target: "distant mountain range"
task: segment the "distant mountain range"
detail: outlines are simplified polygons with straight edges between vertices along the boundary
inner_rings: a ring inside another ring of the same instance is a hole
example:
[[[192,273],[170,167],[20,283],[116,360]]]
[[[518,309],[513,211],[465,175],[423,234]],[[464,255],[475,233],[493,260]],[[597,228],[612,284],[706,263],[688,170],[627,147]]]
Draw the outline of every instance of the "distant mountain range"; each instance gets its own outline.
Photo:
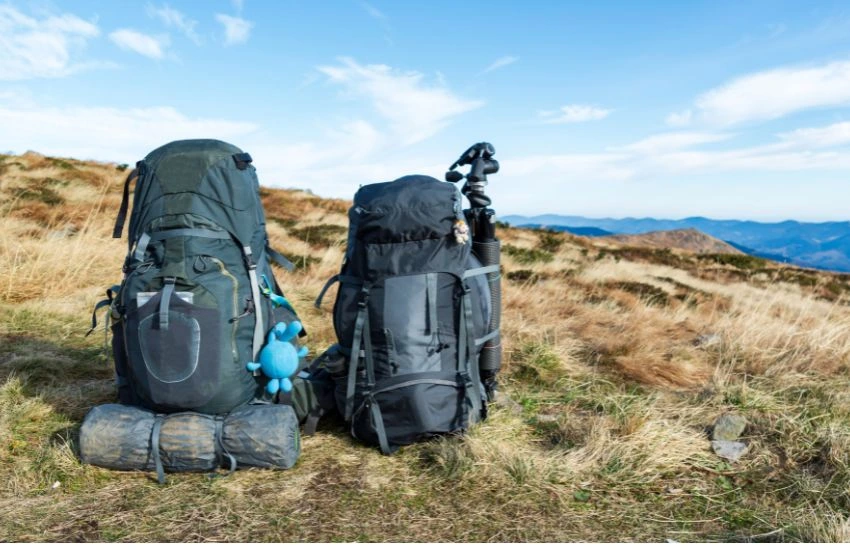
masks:
[[[715,237],[748,254],[806,267],[846,272],[850,272],[850,222],[807,223],[792,221],[772,223],[732,220],[716,220],[700,217],[671,220],[648,218],[626,218],[622,219],[604,218],[595,219],[576,216],[542,215],[533,217],[517,216],[505,216],[500,219],[514,226],[545,227],[585,236],[603,236],[607,234],[641,234],[649,232],[694,229]]]

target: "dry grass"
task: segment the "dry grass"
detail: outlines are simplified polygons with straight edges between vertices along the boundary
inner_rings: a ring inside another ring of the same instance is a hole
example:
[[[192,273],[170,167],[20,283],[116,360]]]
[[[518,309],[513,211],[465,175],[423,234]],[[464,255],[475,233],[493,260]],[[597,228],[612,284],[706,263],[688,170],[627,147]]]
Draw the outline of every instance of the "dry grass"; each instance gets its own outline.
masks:
[[[240,471],[231,476],[171,475],[166,486],[158,486],[149,474],[112,472],[78,463],[74,435],[89,407],[113,400],[112,367],[103,348],[103,332],[84,340],[92,305],[119,277],[126,243],[109,238],[124,172],[113,166],[28,155],[0,159],[0,541],[507,541],[850,541],[850,313],[847,276],[709,256],[599,243],[591,239],[512,228],[500,229],[508,251],[504,256],[504,363],[501,398],[488,420],[463,437],[444,438],[409,447],[388,458],[353,441],[339,424],[326,422],[320,435],[305,439],[302,460],[290,472]],[[310,305],[326,279],[340,268],[347,202],[323,199],[303,191],[263,189],[271,244],[308,264],[306,268],[277,276],[310,333],[307,344],[315,355],[334,341],[329,304],[319,311]],[[733,410],[747,417],[748,455],[732,466],[711,453],[707,432],[718,415]]]

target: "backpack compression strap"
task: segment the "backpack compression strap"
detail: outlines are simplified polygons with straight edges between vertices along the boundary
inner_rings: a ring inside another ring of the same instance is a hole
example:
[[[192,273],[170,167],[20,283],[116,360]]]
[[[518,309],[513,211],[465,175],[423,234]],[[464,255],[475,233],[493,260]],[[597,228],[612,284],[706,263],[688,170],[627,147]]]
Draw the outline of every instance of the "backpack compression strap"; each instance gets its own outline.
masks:
[[[255,313],[255,326],[253,338],[252,353],[252,361],[256,361],[264,342],[264,326],[261,307],[259,283],[256,272],[256,264],[253,258],[251,246],[243,246],[243,254],[248,272],[250,282]],[[259,370],[255,372],[255,376],[259,376]]]

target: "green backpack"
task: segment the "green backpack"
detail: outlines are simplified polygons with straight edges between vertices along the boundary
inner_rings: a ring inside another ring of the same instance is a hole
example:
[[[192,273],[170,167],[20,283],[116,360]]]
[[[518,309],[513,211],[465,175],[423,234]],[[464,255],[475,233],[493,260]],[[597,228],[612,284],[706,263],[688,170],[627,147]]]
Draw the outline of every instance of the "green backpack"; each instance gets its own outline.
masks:
[[[270,293],[282,295],[269,263],[270,259],[291,270],[291,263],[269,247],[257,176],[250,155],[231,145],[217,140],[183,140],[164,145],[145,157],[127,179],[112,237],[120,239],[128,210],[130,182],[136,181],[128,232],[128,247],[122,284],[108,291],[109,298],[97,305],[110,305],[119,402],[161,412],[193,411],[220,415],[263,395],[267,379],[259,372],[248,372],[245,365],[256,360],[270,330],[279,321],[290,323],[299,318],[287,301],[279,308],[270,299]]]

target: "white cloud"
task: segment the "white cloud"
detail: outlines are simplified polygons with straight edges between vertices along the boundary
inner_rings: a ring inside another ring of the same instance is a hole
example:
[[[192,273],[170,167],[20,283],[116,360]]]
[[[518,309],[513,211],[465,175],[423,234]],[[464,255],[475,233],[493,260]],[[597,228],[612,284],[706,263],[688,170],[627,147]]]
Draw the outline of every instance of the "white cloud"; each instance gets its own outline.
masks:
[[[503,56],[492,63],[479,74],[485,74],[515,63],[520,59],[516,56]]]
[[[10,81],[37,78],[50,78],[63,77],[96,64],[74,62],[73,58],[78,52],[84,49],[89,39],[99,36],[100,30],[95,24],[71,14],[63,14],[39,19],[27,16],[9,5],[0,5],[0,80]]]
[[[611,110],[590,105],[574,104],[566,105],[555,111],[540,111],[539,115],[543,122],[547,124],[557,124],[576,123],[604,119],[613,111]]]
[[[850,104],[850,61],[841,61],[813,67],[785,67],[746,75],[700,95],[695,102],[703,118],[709,122],[728,125],[752,121],[776,119],[794,112],[816,108],[841,106]]]
[[[691,124],[692,116],[692,111],[689,109],[683,111],[670,113],[665,119],[665,123],[669,126],[674,127],[685,127]]]
[[[257,130],[257,126],[249,122],[207,118],[195,118],[187,116],[170,107],[154,107],[127,109],[100,107],[47,107],[34,104],[10,106],[0,98],[0,143],[13,144],[42,153],[117,162],[133,162],[158,146],[176,139],[211,137],[227,140],[246,136]]]
[[[161,7],[156,7],[148,3],[147,12],[149,16],[160,20],[166,27],[175,28],[181,32],[188,38],[197,45],[200,45],[202,41],[195,29],[198,24],[196,20],[188,18],[184,13],[172,8],[166,4]]]
[[[340,58],[340,65],[317,67],[319,71],[328,77],[331,82],[343,86],[351,95],[369,101],[376,112],[388,122],[398,141],[405,145],[413,144],[433,136],[452,122],[455,117],[482,106],[483,102],[461,98],[442,85],[430,86],[423,83],[424,75],[414,71],[400,71],[384,65],[361,65],[349,58]]]
[[[386,158],[386,137],[371,124],[362,120],[349,121],[311,141],[293,141],[284,136],[273,134],[253,121],[188,116],[172,107],[165,106],[124,109],[104,107],[42,105],[22,91],[13,93],[0,92],[0,143],[19,147],[17,154],[29,149],[45,154],[114,162],[132,163],[163,144],[177,139],[212,138],[230,142],[253,154],[262,185],[308,188],[326,196],[350,198],[358,185],[394,179],[404,174],[425,173],[441,177],[446,167],[442,161],[437,165],[410,152]]]
[[[254,23],[250,21],[237,17],[221,14],[215,14],[216,20],[223,25],[225,33],[225,45],[229,46],[247,42],[250,36]]]
[[[539,177],[543,180],[554,177],[560,180],[599,181],[619,181],[631,179],[635,174],[635,169],[631,162],[634,156],[624,153],[594,153],[586,154],[539,155],[504,159],[501,163],[502,168],[499,173],[501,177],[527,182]]]
[[[168,37],[163,37],[155,38],[131,29],[119,29],[109,34],[109,39],[124,50],[128,50],[153,59],[162,59],[165,54],[165,49],[169,42]]]
[[[733,137],[731,134],[704,133],[690,132],[671,132],[669,133],[659,134],[653,135],[628,145],[618,148],[612,148],[615,150],[631,151],[641,153],[663,153],[669,151],[676,151],[697,145],[712,143],[723,141]]]
[[[779,134],[778,137],[787,145],[792,147],[807,148],[824,148],[843,145],[850,143],[850,122],[842,122],[825,127],[805,128],[797,129],[793,131]]]

